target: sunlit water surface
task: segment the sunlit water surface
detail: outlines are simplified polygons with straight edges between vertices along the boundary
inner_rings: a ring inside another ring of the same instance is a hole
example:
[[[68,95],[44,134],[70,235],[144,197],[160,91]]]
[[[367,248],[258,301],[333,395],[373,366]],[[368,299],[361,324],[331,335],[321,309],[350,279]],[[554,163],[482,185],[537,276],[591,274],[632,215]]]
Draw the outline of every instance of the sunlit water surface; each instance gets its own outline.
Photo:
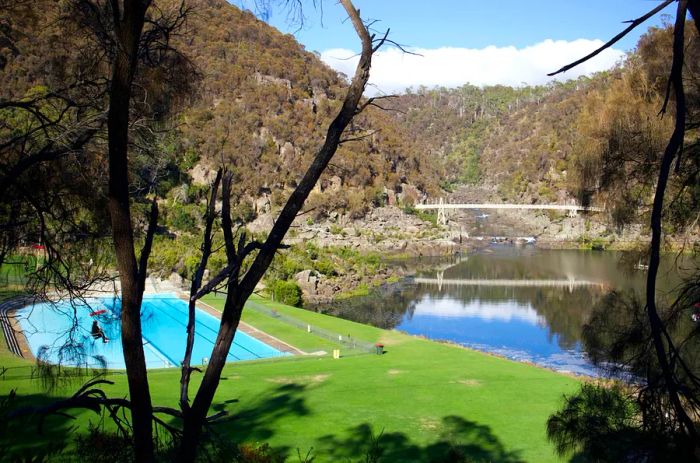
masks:
[[[356,298],[315,308],[341,317],[439,340],[448,341],[520,361],[532,362],[555,370],[596,376],[601,373],[588,359],[582,345],[582,327],[589,319],[597,303],[611,290],[642,294],[647,272],[638,268],[639,258],[625,253],[568,250],[541,250],[534,247],[494,246],[469,255],[440,260],[428,259],[400,263],[415,276],[392,290],[366,297]],[[668,291],[680,281],[670,258],[665,264],[660,283],[661,291]]]

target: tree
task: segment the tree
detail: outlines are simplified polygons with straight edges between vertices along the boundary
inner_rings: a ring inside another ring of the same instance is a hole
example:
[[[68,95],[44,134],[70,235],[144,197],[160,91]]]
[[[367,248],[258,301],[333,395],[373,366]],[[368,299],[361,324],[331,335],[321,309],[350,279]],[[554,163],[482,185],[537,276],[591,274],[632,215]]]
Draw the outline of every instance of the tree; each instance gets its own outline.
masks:
[[[49,288],[66,289],[76,298],[95,281],[93,259],[105,248],[104,231],[111,224],[115,256],[106,265],[119,270],[123,297],[122,326],[125,360],[128,366],[135,453],[140,462],[153,460],[152,415],[140,330],[140,307],[147,266],[158,214],[155,197],[151,201],[150,220],[138,264],[135,253],[135,227],[132,221],[131,201],[145,199],[141,188],[137,199],[129,188],[142,180],[152,185],[156,180],[155,168],[138,171],[138,158],[154,146],[143,135],[153,133],[154,120],[168,112],[175,94],[186,90],[193,68],[168,42],[182,25],[189,9],[183,4],[151,6],[151,1],[107,1],[76,0],[59,4],[45,4],[49,19],[40,28],[38,19],[26,26],[21,20],[3,29],[11,36],[24,39],[20,26],[27,28],[29,33],[43,34],[45,29],[63,38],[53,50],[32,49],[31,41],[16,39],[9,48],[28,47],[29,56],[45,55],[62,62],[48,72],[40,67],[36,71],[49,85],[9,98],[0,100],[0,110],[4,116],[0,125],[2,160],[0,164],[0,194],[3,198],[2,226],[11,232],[3,235],[1,263],[6,252],[28,238],[41,242],[46,250],[46,262],[33,276],[50,284]],[[102,179],[103,162],[108,164],[109,177],[105,194]],[[29,2],[18,0],[12,6],[34,12]],[[138,82],[138,100],[132,100],[134,82]],[[100,136],[107,131],[106,155]],[[23,19],[28,13],[23,10],[11,17]],[[3,68],[14,66],[12,60],[4,60]],[[43,181],[36,185],[35,175],[40,175]],[[128,146],[135,139],[141,142],[136,146]],[[107,279],[105,271],[96,277]],[[139,179],[145,173],[153,178]]]
[[[182,413],[166,412],[182,417],[183,425],[180,457],[182,461],[194,461],[197,445],[230,347],[246,300],[269,266],[288,229],[340,144],[348,140],[341,137],[355,115],[374,103],[372,99],[361,101],[368,78],[372,55],[387,38],[374,39],[349,0],[342,2],[362,43],[361,59],[340,110],[328,128],[325,140],[298,186],[289,198],[265,243],[247,242],[244,232],[239,234],[238,244],[234,243],[235,234],[230,211],[232,174],[224,167],[213,186],[207,216],[202,258],[193,280],[187,350],[183,367],[181,402]],[[130,409],[135,455],[138,461],[152,461],[154,457],[152,428],[154,418],[142,343],[140,312],[148,263],[158,218],[157,202],[153,197],[142,249],[137,258],[130,176],[133,163],[133,150],[130,146],[131,126],[133,119],[133,91],[135,79],[144,74],[148,62],[160,65],[173,54],[168,41],[186,15],[187,9],[182,4],[173,17],[167,16],[149,0],[126,0],[101,3],[87,0],[76,0],[75,7],[81,14],[82,25],[105,50],[109,63],[108,110],[106,115],[107,137],[107,156],[109,176],[107,197],[116,264],[121,284],[121,331],[130,397],[128,402],[118,402]],[[191,374],[190,357],[194,333],[194,302],[223,281],[227,285],[228,293],[216,345],[206,372],[192,404],[188,401],[187,391]],[[228,262],[226,268],[203,286],[202,279],[211,251],[211,235],[215,214],[214,206],[220,183],[222,190],[222,225]],[[105,399],[105,405],[116,403]]]
[[[188,332],[188,342],[182,369],[180,403],[183,421],[183,433],[181,442],[180,461],[193,461],[196,456],[198,443],[232,342],[246,301],[268,268],[277,250],[281,248],[284,237],[320,177],[340,145],[350,139],[343,139],[343,133],[355,116],[374,103],[373,97],[362,102],[362,96],[368,80],[372,56],[386,41],[386,35],[380,38],[371,35],[350,0],[340,0],[362,44],[362,50],[359,62],[340,109],[328,127],[325,139],[304,175],[281,211],[265,242],[248,241],[245,232],[239,233],[236,244],[230,208],[232,174],[224,169],[220,170],[213,185],[207,216],[200,264],[194,277],[190,294]],[[195,301],[221,284],[226,284],[227,294],[220,327],[212,353],[201,383],[191,404],[188,392],[191,375],[194,370],[190,364],[194,335]],[[202,276],[211,252],[212,230],[215,215],[214,204],[220,181],[222,185],[222,199],[221,222],[227,258],[227,267],[206,284],[202,286]]]
[[[684,74],[684,59],[686,55],[686,15],[689,10],[700,33],[700,3],[696,0],[679,0],[673,32],[670,73],[660,114],[665,114],[670,106],[675,108],[673,131],[656,165],[658,172],[650,219],[651,239],[644,311],[644,317],[626,327],[625,332],[611,343],[610,348],[617,352],[630,351],[629,346],[641,347],[641,351],[635,351],[637,359],[641,353],[644,360],[636,365],[645,365],[643,384],[637,388],[636,401],[640,408],[642,430],[652,430],[671,439],[659,439],[666,447],[661,452],[648,454],[647,458],[662,460],[672,455],[689,460],[700,458],[700,441],[696,422],[700,405],[700,378],[685,354],[684,346],[697,339],[697,330],[679,342],[674,339],[671,323],[678,317],[662,317],[657,302],[656,282],[659,268],[664,215],[669,210],[665,200],[674,162],[676,174],[691,173],[681,180],[682,187],[675,199],[685,190],[696,182],[697,167],[686,169],[687,164],[695,165],[697,157],[697,144],[696,123],[689,119],[688,104]],[[558,71],[562,72],[590,58],[613,44],[631,30],[673,2],[667,0],[645,15],[631,22],[630,26],[596,51]],[[561,417],[553,416],[550,420],[550,438],[561,443],[571,435],[560,431],[568,427],[552,426]],[[686,294],[697,293],[697,283],[691,280],[677,302],[688,302]],[[569,406],[581,396],[568,399]],[[621,299],[613,297],[613,304]]]

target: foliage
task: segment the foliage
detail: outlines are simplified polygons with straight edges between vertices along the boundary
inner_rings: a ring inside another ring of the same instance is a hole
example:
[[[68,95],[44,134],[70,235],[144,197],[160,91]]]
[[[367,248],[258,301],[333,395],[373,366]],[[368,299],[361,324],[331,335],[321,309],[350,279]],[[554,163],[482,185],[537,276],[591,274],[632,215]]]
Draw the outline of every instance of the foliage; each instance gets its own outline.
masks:
[[[405,214],[412,215],[416,216],[425,222],[431,223],[433,226],[437,226],[437,212],[434,210],[422,210],[416,209],[414,205],[409,203],[404,205],[402,209]]]
[[[208,170],[223,160],[231,165],[235,178],[233,195],[239,199],[260,197],[262,193],[272,191],[272,206],[281,204],[286,195],[278,193],[293,188],[325,135],[324,128],[340,105],[347,83],[294,40],[293,36],[283,34],[261,22],[250,11],[242,11],[221,0],[197,3],[197,14],[188,20],[189,33],[187,38],[177,40],[176,47],[184,53],[204,72],[197,97],[181,115],[177,144],[183,154],[179,166],[185,171],[197,163]],[[377,199],[377,191],[385,186],[393,189],[406,180],[424,190],[434,189],[438,178],[435,163],[425,156],[420,146],[410,143],[405,129],[389,114],[374,107],[354,119],[357,133],[372,135],[341,146],[333,163],[319,181],[318,201],[310,200],[309,207],[316,207],[321,214],[336,208],[360,217]],[[331,187],[331,179],[340,180],[341,190]]]
[[[301,289],[296,282],[292,281],[277,280],[272,285],[271,290],[274,300],[278,301],[281,303],[292,306],[297,307],[301,306],[302,302],[302,294]]]
[[[75,454],[76,458],[82,461],[98,461],[108,463],[118,463],[135,461],[134,451],[130,436],[107,432],[103,431],[99,426],[89,425],[87,434],[78,434],[75,439]]]
[[[71,455],[74,459],[82,461],[96,461],[108,463],[136,462],[130,436],[108,431],[102,426],[90,424],[86,434],[78,434],[75,438],[75,449]],[[260,444],[246,443],[238,445],[226,438],[218,436],[208,439],[204,448],[204,457],[199,460],[209,463],[283,463],[285,458],[265,443]],[[158,444],[157,461],[167,462],[175,460],[177,448],[176,441],[167,440]]]
[[[589,384],[583,384],[578,392],[566,398],[564,407],[547,420],[547,436],[555,445],[557,453],[563,457],[573,455],[586,461],[606,462],[637,461],[646,460],[645,450],[648,444],[647,437],[639,430],[637,418],[639,411],[635,402],[630,399],[619,386],[609,386]]]

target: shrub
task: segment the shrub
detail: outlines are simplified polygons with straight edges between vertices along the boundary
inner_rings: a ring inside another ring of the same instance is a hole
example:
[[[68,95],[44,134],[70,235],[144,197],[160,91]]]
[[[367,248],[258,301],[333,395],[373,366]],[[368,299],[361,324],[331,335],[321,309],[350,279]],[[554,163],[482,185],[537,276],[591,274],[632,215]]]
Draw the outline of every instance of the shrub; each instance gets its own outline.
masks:
[[[637,427],[638,408],[635,402],[618,387],[606,387],[584,383],[578,392],[566,398],[563,408],[549,418],[547,424],[548,439],[554,444],[557,452],[560,456],[569,456],[573,454],[573,460],[606,462],[621,461],[644,461],[643,455],[646,439],[641,429]]]
[[[297,273],[304,270],[304,266],[294,258],[288,255],[283,261],[281,265],[281,269],[282,279],[284,280],[288,279],[292,277]]]
[[[84,435],[79,434],[75,439],[77,460],[86,461],[113,462],[117,463],[122,462],[134,461],[133,445],[129,437],[106,432],[94,426],[90,426],[88,433]]]
[[[242,200],[235,206],[233,212],[234,216],[240,220],[245,223],[249,223],[253,221],[256,217],[255,209],[250,201]]]
[[[416,215],[417,210],[416,209],[414,205],[410,203],[405,203],[407,204],[404,204],[402,209],[405,214],[410,215]]]
[[[198,223],[196,216],[196,206],[176,204],[167,210],[167,224],[177,230],[194,233],[198,230],[196,228]]]
[[[276,280],[272,286],[272,291],[274,300],[287,305],[298,307],[300,307],[302,302],[302,291],[298,284],[292,281]]]
[[[331,260],[323,258],[317,261],[314,265],[315,268],[318,272],[328,276],[333,276],[337,275],[337,270],[336,272],[335,266]]]

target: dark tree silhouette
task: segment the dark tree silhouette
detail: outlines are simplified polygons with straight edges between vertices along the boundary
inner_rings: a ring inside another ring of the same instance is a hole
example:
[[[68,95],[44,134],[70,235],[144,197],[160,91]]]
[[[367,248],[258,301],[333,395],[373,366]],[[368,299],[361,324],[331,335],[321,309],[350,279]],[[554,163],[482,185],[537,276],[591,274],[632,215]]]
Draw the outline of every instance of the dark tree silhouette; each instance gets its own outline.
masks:
[[[691,338],[687,338],[677,345],[668,327],[670,320],[662,318],[657,303],[657,279],[659,268],[662,239],[664,214],[667,209],[665,197],[674,162],[678,173],[684,157],[697,156],[695,144],[684,150],[687,134],[698,125],[687,121],[688,110],[684,77],[685,31],[688,10],[694,16],[696,29],[700,26],[696,15],[700,13],[700,3],[696,0],[679,0],[673,30],[673,41],[672,58],[665,99],[659,115],[665,115],[670,106],[674,108],[674,129],[658,165],[658,175],[650,219],[651,239],[649,250],[649,270],[647,275],[644,325],[639,329],[629,331],[613,343],[618,351],[626,349],[619,344],[646,344],[654,354],[655,364],[647,363],[646,371],[641,372],[643,384],[637,389],[637,402],[642,420],[641,429],[650,430],[652,421],[658,428],[657,433],[671,436],[674,455],[690,459],[698,459],[700,455],[700,440],[696,421],[700,410],[700,379],[682,354],[681,346]],[[587,60],[612,45],[633,29],[674,2],[667,0],[631,23],[626,29],[594,52],[552,74],[562,72]],[[573,436],[568,426],[557,426],[557,423],[570,423],[576,420],[563,420],[561,415],[550,418],[550,437],[560,444],[562,449],[572,447],[565,442]],[[568,399],[568,408],[583,397],[592,397],[585,388],[581,395]],[[668,458],[661,453],[652,453],[648,456],[655,459]],[[595,407],[598,401],[592,399],[591,404]],[[580,436],[583,442],[588,438]]]
[[[213,184],[207,213],[201,260],[194,277],[190,294],[188,340],[182,370],[180,393],[180,405],[182,409],[183,431],[179,455],[180,461],[187,462],[194,461],[203,426],[207,423],[207,414],[212,403],[245,303],[270,265],[286,234],[313,188],[331,160],[341,143],[352,140],[342,138],[345,130],[356,115],[375,102],[373,98],[361,101],[369,77],[372,55],[387,41],[387,35],[377,38],[371,34],[350,0],[339,1],[347,13],[362,44],[362,50],[359,62],[339,111],[328,127],[325,139],[304,175],[284,206],[265,242],[247,241],[246,233],[240,232],[236,244],[230,207],[232,174],[224,169],[219,172]],[[193,369],[190,364],[192,347],[194,340],[194,303],[219,285],[224,285],[227,293],[220,328],[201,383],[192,402],[189,401],[188,388]],[[211,252],[212,230],[215,214],[214,205],[220,182],[222,186],[222,202],[221,219],[227,262],[226,267],[206,284],[202,286],[202,276]],[[245,260],[250,257],[251,261],[246,271]]]

